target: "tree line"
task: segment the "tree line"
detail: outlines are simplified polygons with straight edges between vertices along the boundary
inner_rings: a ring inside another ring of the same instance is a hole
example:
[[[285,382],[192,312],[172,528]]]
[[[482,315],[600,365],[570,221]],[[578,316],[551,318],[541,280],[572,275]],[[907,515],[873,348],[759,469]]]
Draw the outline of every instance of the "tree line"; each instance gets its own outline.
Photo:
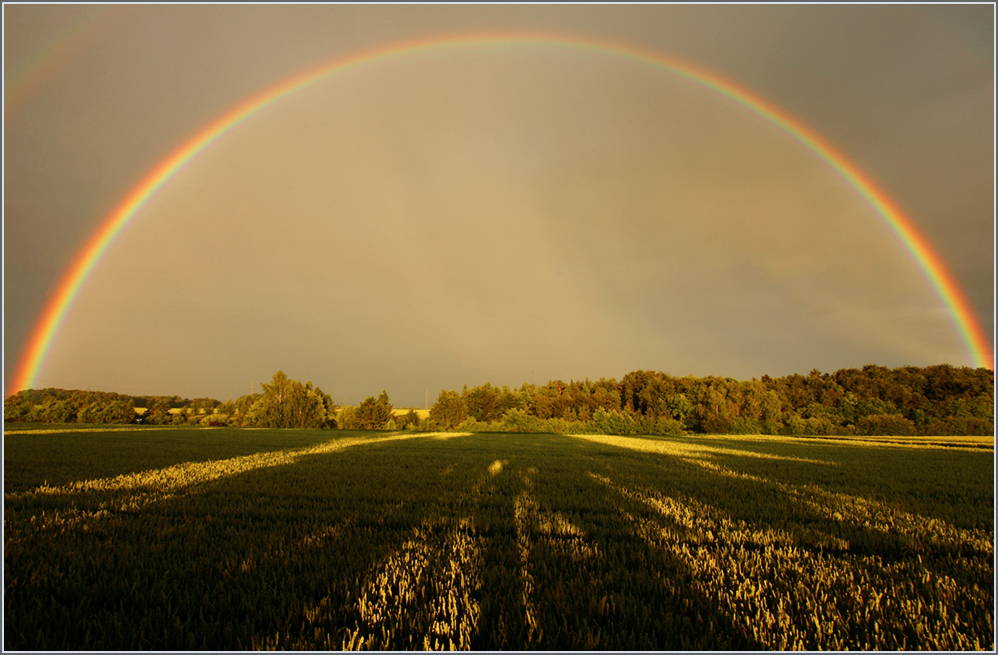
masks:
[[[260,393],[225,401],[171,397],[133,397],[110,393],[54,390],[25,390],[5,400],[5,420],[37,422],[130,423],[220,425],[245,427],[534,432],[676,435],[694,433],[729,434],[840,435],[987,435],[994,434],[994,373],[989,369],[948,366],[888,368],[869,364],[860,369],[842,369],[830,375],[813,369],[809,374],[743,381],[725,377],[676,377],[657,371],[632,371],[619,380],[550,381],[544,385],[524,384],[515,389],[487,383],[462,390],[441,390],[427,417],[395,411],[386,390],[352,407],[336,407],[330,396],[309,381],[303,384],[278,371]],[[147,407],[145,414],[137,418],[135,406]]]

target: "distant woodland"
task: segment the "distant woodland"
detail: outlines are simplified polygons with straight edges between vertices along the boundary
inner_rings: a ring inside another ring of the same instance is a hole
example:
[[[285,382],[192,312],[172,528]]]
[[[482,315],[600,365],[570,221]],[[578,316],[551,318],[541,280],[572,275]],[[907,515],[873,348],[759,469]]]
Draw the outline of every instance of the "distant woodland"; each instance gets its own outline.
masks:
[[[544,385],[524,384],[515,389],[488,383],[459,391],[442,389],[428,414],[395,410],[386,391],[355,406],[336,407],[330,396],[309,382],[303,384],[278,371],[261,392],[222,402],[208,398],[188,399],[177,396],[129,396],[115,393],[54,389],[26,390],[5,399],[5,421],[57,423],[129,423],[243,427],[532,432],[675,435],[690,433],[816,435],[989,435],[994,433],[994,371],[944,365],[890,369],[869,364],[861,369],[843,369],[829,375],[813,369],[809,374],[744,381],[722,377],[675,377],[656,371],[632,371],[619,380],[551,381]]]

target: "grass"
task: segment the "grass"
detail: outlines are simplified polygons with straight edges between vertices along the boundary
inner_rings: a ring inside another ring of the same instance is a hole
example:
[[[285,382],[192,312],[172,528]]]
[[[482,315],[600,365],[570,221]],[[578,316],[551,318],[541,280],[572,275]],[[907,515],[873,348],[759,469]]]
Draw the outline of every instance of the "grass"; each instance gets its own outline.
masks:
[[[5,434],[5,649],[414,649],[433,648],[512,649],[994,649],[994,455],[985,442],[948,440],[945,446],[894,439],[857,441],[768,437],[649,437],[141,428],[122,430],[8,430]]]

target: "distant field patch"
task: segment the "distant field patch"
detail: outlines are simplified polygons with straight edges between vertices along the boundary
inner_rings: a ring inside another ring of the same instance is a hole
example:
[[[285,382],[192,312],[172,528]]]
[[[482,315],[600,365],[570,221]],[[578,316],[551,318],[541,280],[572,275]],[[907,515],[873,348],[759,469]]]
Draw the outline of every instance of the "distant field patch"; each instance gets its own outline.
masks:
[[[930,439],[805,439],[753,436],[691,437],[201,429],[56,430],[5,430],[5,648],[26,650],[443,649],[491,650],[877,649],[994,650],[994,440]]]
[[[429,417],[430,413],[430,409],[419,409],[397,408],[393,408],[392,414],[397,417],[407,415],[410,411],[414,411],[420,419],[425,419]]]

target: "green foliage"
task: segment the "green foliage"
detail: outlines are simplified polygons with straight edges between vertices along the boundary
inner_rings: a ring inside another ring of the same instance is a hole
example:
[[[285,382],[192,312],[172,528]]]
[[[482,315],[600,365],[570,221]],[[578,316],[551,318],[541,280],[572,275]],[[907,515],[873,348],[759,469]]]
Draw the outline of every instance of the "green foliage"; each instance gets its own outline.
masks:
[[[304,384],[290,378],[282,371],[277,371],[269,384],[261,383],[263,392],[250,407],[246,413],[245,423],[257,427],[280,428],[318,428],[335,426],[335,407],[330,397],[309,381]],[[191,417],[200,422],[197,418],[197,412],[192,412]]]
[[[383,390],[377,398],[371,397],[366,398],[355,410],[352,419],[355,429],[371,430],[388,429],[396,429],[387,427],[390,421],[394,425],[392,406],[387,392]]]
[[[993,420],[974,417],[944,417],[933,422],[923,430],[924,434],[944,436],[955,435],[963,435],[986,436],[994,434],[994,425]]]
[[[146,413],[143,417],[142,422],[146,424],[161,425],[171,424],[172,417],[169,411],[170,409],[169,405],[161,401],[155,403],[152,407],[148,408]]]
[[[77,410],[70,400],[54,400],[46,402],[43,406],[42,417],[43,422],[58,423],[67,423],[75,421],[77,417]],[[134,411],[132,411],[130,416],[126,413],[124,418],[129,419],[121,422],[130,422],[130,419],[134,419]],[[125,401],[117,401],[122,403]]]
[[[395,418],[397,429],[412,430],[417,429],[420,423],[420,418],[415,409],[411,409],[406,413]]]
[[[347,429],[385,429],[392,423],[398,430],[456,430],[473,424],[475,430],[496,430],[575,433],[603,433],[613,429],[625,434],[671,435],[697,433],[721,434],[848,435],[917,435],[985,435],[994,433],[994,373],[988,369],[945,366],[890,368],[869,365],[859,369],[842,369],[831,375],[812,370],[809,374],[745,381],[713,376],[677,378],[657,371],[632,371],[619,382],[612,379],[573,381],[553,380],[544,385],[525,384],[515,390],[486,383],[459,391],[441,390],[427,420],[412,416],[393,417],[387,393],[368,398],[356,408],[340,411],[340,427]],[[200,425],[283,426],[290,427],[333,426],[336,413],[330,397],[308,383],[303,385],[279,372],[263,392],[223,403],[207,398],[187,400],[176,397],[143,397],[149,412],[142,422]],[[5,421],[50,422],[90,422],[113,413],[107,407],[131,397],[105,393],[48,389],[23,391],[5,400]],[[181,413],[164,413],[179,406]]]
[[[468,415],[480,423],[486,423],[500,419],[504,413],[515,406],[516,402],[515,396],[505,387],[498,389],[487,382],[483,385],[477,386],[470,390],[464,389],[461,395],[461,399]]]
[[[341,429],[350,430],[354,430],[359,429],[358,421],[356,419],[356,408],[351,406],[346,406],[339,409],[336,419],[337,424]]]
[[[53,423],[67,423],[76,422],[97,424],[116,423],[133,423],[136,419],[133,401],[128,397],[116,394],[81,392],[68,393],[61,390],[24,390],[5,399],[5,421],[19,421]]]
[[[460,425],[468,416],[467,408],[461,395],[454,391],[441,390],[436,401],[430,410],[430,418],[443,429],[453,429]]]
[[[103,401],[95,401],[84,405],[76,414],[77,421],[84,423],[98,423],[102,424],[113,423],[135,423],[136,415],[131,400],[119,400]]]
[[[589,424],[593,431],[598,434],[617,435],[623,435],[634,434],[638,431],[636,422],[632,417],[629,412],[622,412],[618,410],[608,410],[601,408],[597,408]]]
[[[536,417],[519,408],[515,408],[506,412],[503,416],[502,420],[496,427],[498,431],[517,433],[530,432],[535,433],[548,432],[547,426],[543,420]]]
[[[872,414],[861,417],[857,423],[857,433],[864,435],[891,435],[904,436],[918,434],[913,422],[899,414]]]
[[[759,422],[753,419],[744,417],[734,417],[731,421],[728,433],[733,434],[749,435],[754,434],[760,434],[764,432]]]
[[[18,393],[5,398],[4,405],[4,421],[24,421],[33,408],[33,404],[24,390]]]

